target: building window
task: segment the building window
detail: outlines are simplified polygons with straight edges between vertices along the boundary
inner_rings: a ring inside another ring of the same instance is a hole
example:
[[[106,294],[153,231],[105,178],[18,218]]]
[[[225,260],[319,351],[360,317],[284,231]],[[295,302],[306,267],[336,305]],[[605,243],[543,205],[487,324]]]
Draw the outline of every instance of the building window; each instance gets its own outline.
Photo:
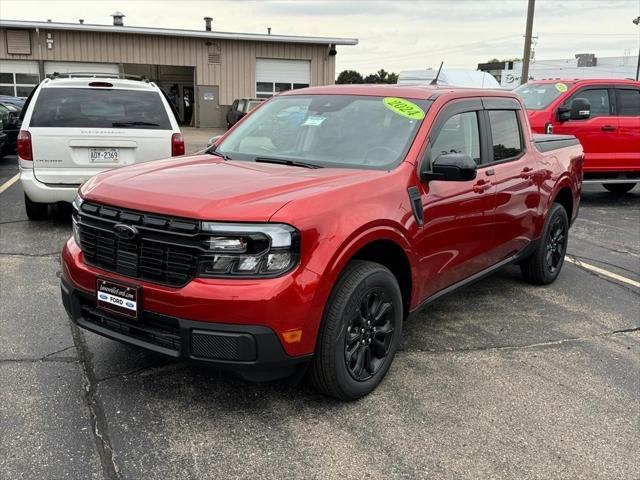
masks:
[[[39,75],[35,74],[15,73],[10,73],[4,72],[0,74],[0,95],[7,95],[12,96],[27,97],[40,81]]]
[[[309,87],[309,84],[301,83],[275,82],[256,82],[256,97],[265,99],[270,97],[277,93],[278,93],[293,89],[297,89]]]

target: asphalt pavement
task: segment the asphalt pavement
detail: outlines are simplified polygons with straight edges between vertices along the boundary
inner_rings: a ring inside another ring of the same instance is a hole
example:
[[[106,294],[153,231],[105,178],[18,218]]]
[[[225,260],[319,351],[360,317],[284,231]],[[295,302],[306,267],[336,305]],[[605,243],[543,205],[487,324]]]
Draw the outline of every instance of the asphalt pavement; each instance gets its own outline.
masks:
[[[579,218],[570,233],[569,254],[574,263],[566,263],[558,280],[552,286],[536,287],[525,284],[514,266],[435,303],[405,326],[402,346],[386,379],[374,393],[355,403],[343,403],[323,397],[307,386],[284,381],[256,385],[161,357],[80,330],[69,322],[60,301],[58,253],[71,232],[68,213],[62,211],[46,222],[29,222],[25,215],[19,181],[0,193],[0,479],[290,479],[366,478],[511,479],[640,479],[640,280],[640,187],[619,198],[596,186],[586,186]],[[15,156],[0,160],[0,187],[17,173]]]

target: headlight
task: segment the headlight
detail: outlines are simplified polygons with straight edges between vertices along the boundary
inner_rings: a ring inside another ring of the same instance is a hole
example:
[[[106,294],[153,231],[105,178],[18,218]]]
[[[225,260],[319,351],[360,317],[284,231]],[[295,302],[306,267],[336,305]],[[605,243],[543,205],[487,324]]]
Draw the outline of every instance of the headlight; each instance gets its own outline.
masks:
[[[202,245],[207,253],[201,256],[198,268],[198,275],[204,277],[235,277],[239,276],[258,277],[274,277],[285,273],[293,268],[298,262],[300,249],[299,232],[293,227],[283,224],[242,224],[207,222],[202,222],[202,232],[213,234],[204,240]]]

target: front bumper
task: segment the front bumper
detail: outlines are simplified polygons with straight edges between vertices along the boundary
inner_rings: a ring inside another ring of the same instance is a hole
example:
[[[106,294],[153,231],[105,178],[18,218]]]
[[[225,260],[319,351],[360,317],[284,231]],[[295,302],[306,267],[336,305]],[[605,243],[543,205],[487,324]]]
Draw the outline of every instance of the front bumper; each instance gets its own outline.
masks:
[[[139,320],[130,319],[97,308],[94,294],[77,288],[62,278],[61,283],[61,290],[64,307],[72,321],[80,327],[111,339],[135,345],[169,357],[210,365],[222,370],[230,371],[249,381],[265,381],[289,376],[310,360],[311,355],[292,357],[285,352],[277,335],[271,328],[259,325],[239,325],[192,321],[146,311],[142,311]]]

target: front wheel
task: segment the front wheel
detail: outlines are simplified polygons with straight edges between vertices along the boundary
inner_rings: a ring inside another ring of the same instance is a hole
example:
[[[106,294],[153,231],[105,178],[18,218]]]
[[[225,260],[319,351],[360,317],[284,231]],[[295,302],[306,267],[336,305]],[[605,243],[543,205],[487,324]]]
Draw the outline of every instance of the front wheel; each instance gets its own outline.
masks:
[[[376,263],[365,261],[353,261],[346,268],[334,289],[326,307],[323,327],[319,335],[316,353],[309,372],[311,381],[320,392],[344,400],[355,400],[373,391],[385,376],[392,362],[400,341],[403,313],[402,295],[396,277],[385,267]]]
[[[563,265],[568,243],[568,235],[569,225],[567,212],[561,204],[554,203],[548,212],[543,233],[534,253],[520,264],[521,271],[523,276],[528,282],[539,285],[544,285],[552,283],[557,277]]]
[[[623,194],[628,192],[634,188],[636,184],[634,183],[608,183],[610,184],[604,183],[603,187],[610,192],[616,194]]]

